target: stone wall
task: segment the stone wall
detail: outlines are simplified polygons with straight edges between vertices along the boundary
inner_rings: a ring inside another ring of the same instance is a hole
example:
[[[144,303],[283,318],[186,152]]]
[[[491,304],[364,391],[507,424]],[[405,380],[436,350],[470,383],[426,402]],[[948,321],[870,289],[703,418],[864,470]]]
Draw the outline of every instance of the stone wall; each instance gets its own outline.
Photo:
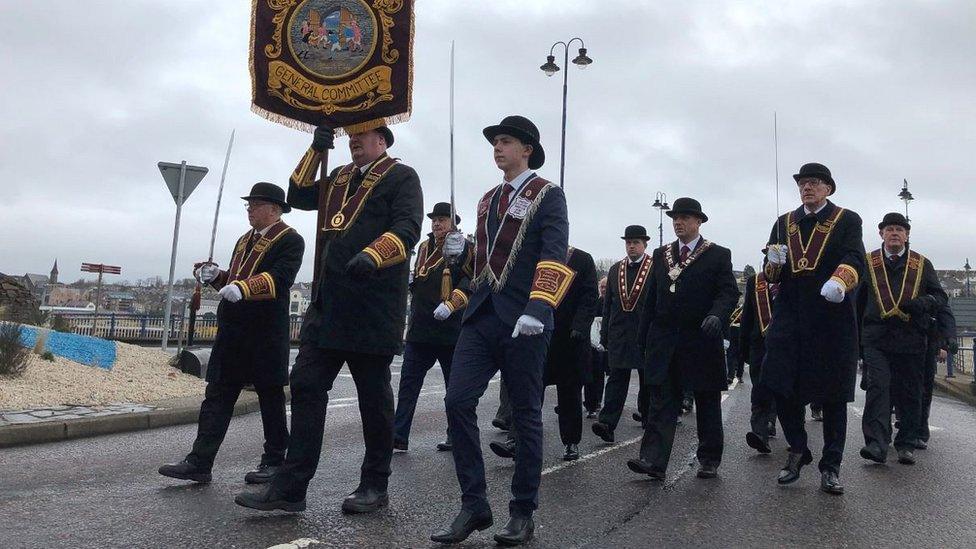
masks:
[[[37,302],[29,290],[14,278],[0,274],[0,318],[21,323],[31,323],[34,314],[38,309]]]

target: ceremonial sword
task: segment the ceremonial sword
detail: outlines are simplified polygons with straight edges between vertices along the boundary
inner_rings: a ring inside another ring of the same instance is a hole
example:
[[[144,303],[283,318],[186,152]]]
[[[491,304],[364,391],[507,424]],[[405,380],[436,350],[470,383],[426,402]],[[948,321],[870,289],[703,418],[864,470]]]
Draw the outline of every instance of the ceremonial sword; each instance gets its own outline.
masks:
[[[455,45],[452,40],[451,49],[450,72],[449,117],[450,171],[450,221],[452,230],[445,236],[445,250],[449,241],[455,244],[457,244],[464,239],[463,235],[458,229],[456,223],[455,182],[454,126],[454,89]],[[455,265],[461,255],[449,255],[445,254],[450,265]],[[463,242],[460,242],[462,252],[463,254]],[[446,276],[449,270],[444,270]]]

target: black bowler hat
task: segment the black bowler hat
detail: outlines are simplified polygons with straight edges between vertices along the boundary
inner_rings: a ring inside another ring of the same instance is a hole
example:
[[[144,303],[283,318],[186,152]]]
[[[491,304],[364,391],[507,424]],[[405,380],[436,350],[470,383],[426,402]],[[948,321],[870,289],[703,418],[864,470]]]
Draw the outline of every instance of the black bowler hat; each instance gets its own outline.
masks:
[[[374,129],[384,137],[386,144],[388,148],[393,146],[394,142],[394,136],[392,132],[389,127],[384,125],[384,126]]]
[[[832,187],[830,193],[832,195],[836,190],[836,184],[832,177],[830,170],[824,165],[817,163],[808,163],[801,166],[799,173],[793,175],[794,180],[798,182],[801,178],[810,177],[814,177],[822,180]]]
[[[695,199],[686,197],[682,197],[675,200],[671,209],[665,213],[670,217],[673,218],[677,215],[683,214],[694,215],[699,217],[703,223],[708,221],[708,217],[702,211],[700,203]]]
[[[486,127],[482,132],[490,144],[498,134],[504,134],[511,135],[526,144],[531,145],[533,149],[528,162],[529,169],[539,169],[545,163],[545,154],[540,142],[540,133],[535,124],[525,117],[517,115],[506,116],[498,125]]]
[[[892,212],[886,214],[881,222],[878,226],[879,230],[881,230],[890,225],[899,225],[909,231],[911,228],[909,221],[902,213]]]
[[[450,218],[451,212],[451,204],[444,202],[440,202],[435,204],[432,211],[426,215],[431,219],[435,217],[446,217]],[[455,211],[455,224],[459,224],[461,220],[460,216]]]
[[[621,238],[625,240],[634,239],[641,239],[646,242],[650,240],[645,227],[640,225],[631,225],[626,227],[624,235]]]
[[[265,182],[260,182],[253,185],[249,195],[240,197],[245,200],[260,200],[273,203],[279,205],[284,213],[290,212],[291,208],[285,200],[285,191],[280,187],[271,183]]]

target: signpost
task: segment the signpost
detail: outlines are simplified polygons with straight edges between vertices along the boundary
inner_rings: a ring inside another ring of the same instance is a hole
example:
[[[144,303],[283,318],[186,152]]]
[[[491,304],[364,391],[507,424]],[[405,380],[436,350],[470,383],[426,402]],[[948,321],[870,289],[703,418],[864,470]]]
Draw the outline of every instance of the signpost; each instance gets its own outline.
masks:
[[[163,330],[161,346],[163,350],[167,350],[170,320],[172,309],[172,299],[179,231],[182,206],[185,201],[207,173],[209,168],[189,165],[184,161],[179,164],[159,162],[158,166],[165,182],[176,204],[176,211],[169,277],[163,322]]]
[[[102,264],[88,263],[82,263],[81,268],[82,272],[98,273],[95,304],[95,311],[92,326],[92,336],[97,337],[96,332],[99,309],[100,309],[100,302],[103,274],[121,274],[121,267]]]

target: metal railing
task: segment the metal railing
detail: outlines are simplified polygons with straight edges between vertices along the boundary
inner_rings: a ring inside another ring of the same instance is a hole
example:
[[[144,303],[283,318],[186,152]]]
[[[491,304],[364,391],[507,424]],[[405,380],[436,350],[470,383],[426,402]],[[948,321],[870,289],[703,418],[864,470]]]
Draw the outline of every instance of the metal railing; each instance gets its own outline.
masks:
[[[145,315],[122,313],[106,313],[97,315],[91,314],[61,314],[56,316],[61,318],[67,331],[78,334],[132,343],[145,343],[161,341],[164,329],[168,330],[169,341],[185,340],[188,334],[189,318],[184,315],[172,316],[166,328],[162,315]],[[217,318],[209,317],[197,317],[195,323],[194,338],[195,342],[213,342],[217,332]],[[297,343],[303,318],[299,316],[291,316],[289,329],[291,341]]]

